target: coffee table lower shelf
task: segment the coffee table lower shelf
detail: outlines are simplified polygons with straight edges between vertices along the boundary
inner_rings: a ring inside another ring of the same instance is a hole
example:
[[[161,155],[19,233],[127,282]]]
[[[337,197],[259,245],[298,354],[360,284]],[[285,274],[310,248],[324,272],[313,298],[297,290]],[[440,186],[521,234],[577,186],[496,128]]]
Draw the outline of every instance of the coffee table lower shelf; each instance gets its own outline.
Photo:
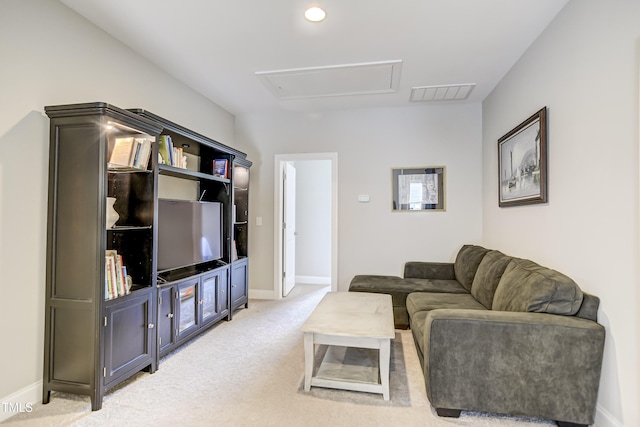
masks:
[[[305,379],[305,391],[309,391],[311,386],[336,389],[382,394],[384,400],[389,400],[389,367],[390,345],[389,339],[359,339],[360,343],[350,342],[329,343],[326,341],[344,341],[336,337],[329,338],[320,334],[305,333],[306,372]],[[317,372],[313,376],[313,363],[315,352],[315,344],[328,344],[327,350]],[[364,347],[355,347],[362,344]]]
[[[315,376],[311,378],[311,386],[383,394],[384,391],[381,383],[379,374],[378,351],[373,349],[356,348],[333,346],[329,346]]]

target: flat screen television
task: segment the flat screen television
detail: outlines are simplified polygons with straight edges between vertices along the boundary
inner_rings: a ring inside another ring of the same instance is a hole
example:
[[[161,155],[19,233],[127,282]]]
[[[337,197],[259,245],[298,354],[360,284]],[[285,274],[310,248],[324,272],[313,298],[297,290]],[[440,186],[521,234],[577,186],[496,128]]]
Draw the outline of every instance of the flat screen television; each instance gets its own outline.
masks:
[[[218,202],[210,202],[164,199],[159,199],[157,224],[158,230],[157,257],[157,270],[161,272],[194,265],[222,258],[222,204]]]

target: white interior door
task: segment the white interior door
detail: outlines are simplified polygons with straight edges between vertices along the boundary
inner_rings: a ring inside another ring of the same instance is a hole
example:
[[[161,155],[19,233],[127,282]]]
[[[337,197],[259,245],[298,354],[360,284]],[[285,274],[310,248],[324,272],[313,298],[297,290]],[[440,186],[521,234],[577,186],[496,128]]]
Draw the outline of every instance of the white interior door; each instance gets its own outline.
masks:
[[[284,209],[284,195],[285,191],[284,178],[287,162],[311,160],[330,160],[331,166],[331,291],[338,292],[338,184],[338,162],[337,153],[298,153],[296,154],[275,154],[274,159],[274,177],[273,186],[274,190],[273,237],[274,244],[273,253],[274,261],[273,290],[264,291],[262,299],[283,298],[284,290],[283,272],[285,263],[284,259],[285,235],[283,225],[285,216]],[[262,290],[254,290],[251,294],[256,295]]]
[[[283,267],[283,296],[288,295],[290,291],[294,288],[296,279],[295,273],[296,227],[295,209],[296,197],[296,172],[295,168],[291,163],[287,162],[285,166],[284,181],[283,214],[284,212],[283,225]]]

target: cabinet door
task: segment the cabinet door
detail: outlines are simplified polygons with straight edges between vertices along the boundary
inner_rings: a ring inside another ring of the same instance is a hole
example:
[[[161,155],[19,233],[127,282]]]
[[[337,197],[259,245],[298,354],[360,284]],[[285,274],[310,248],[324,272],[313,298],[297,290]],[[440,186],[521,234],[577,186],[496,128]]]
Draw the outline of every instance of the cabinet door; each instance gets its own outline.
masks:
[[[201,306],[202,320],[203,324],[218,317],[219,311],[218,312],[219,285],[220,275],[216,273],[213,274],[202,276],[200,298],[199,302]]]
[[[228,314],[229,300],[228,289],[229,283],[228,285],[229,270],[226,268],[217,272],[219,285],[218,292],[219,296],[218,301],[218,311],[221,316]]]
[[[109,387],[109,384],[138,371],[149,365],[155,370],[155,342],[154,338],[155,334],[153,319],[153,292],[139,292],[133,296],[119,299],[121,300],[116,303],[105,306],[105,344],[104,348],[105,354],[104,385]]]
[[[248,261],[245,259],[234,263],[232,268],[231,285],[231,304],[232,310],[234,310],[243,304],[247,304],[248,300],[247,277]]]
[[[161,354],[169,351],[175,342],[175,312],[174,314],[175,287],[171,286],[159,289],[158,322],[158,347]]]
[[[176,332],[177,340],[181,340],[191,332],[197,330],[199,326],[198,311],[198,297],[197,292],[198,290],[199,278],[195,278],[181,283],[177,285],[176,302]]]

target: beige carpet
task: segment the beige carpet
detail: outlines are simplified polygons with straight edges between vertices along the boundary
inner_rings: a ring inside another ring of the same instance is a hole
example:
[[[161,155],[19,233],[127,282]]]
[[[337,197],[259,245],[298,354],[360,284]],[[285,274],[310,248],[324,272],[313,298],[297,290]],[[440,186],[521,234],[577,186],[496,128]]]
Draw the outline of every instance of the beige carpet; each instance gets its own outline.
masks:
[[[465,412],[458,419],[438,418],[426,399],[424,381],[410,331],[397,330],[391,353],[391,400],[384,401],[381,395],[319,388],[313,387],[310,392],[303,392],[304,372],[303,337],[299,328],[329,288],[312,285],[298,285],[290,296],[280,301],[250,301],[250,307],[237,312],[231,322],[223,321],[202,335],[161,360],[159,369],[155,374],[142,373],[106,394],[101,411],[91,412],[89,398],[61,393],[53,393],[49,405],[35,404],[33,412],[19,414],[1,423],[10,426],[316,426],[424,426],[433,427],[462,426],[485,427],[489,426],[520,427],[556,425],[548,421],[517,418]]]

